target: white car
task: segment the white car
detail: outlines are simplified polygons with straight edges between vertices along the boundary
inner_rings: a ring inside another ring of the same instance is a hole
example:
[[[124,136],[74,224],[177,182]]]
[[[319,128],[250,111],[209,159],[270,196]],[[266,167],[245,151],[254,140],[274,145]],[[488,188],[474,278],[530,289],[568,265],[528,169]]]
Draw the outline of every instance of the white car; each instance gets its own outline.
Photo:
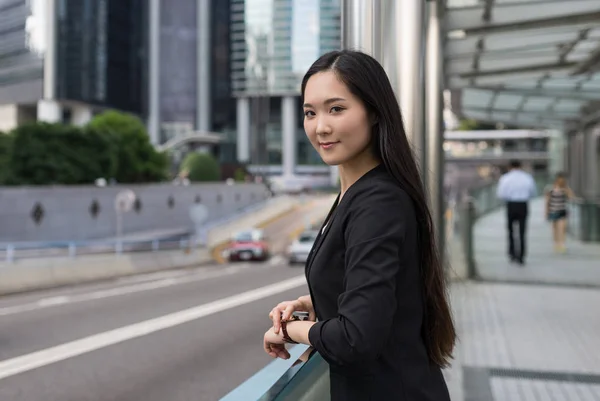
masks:
[[[317,231],[309,230],[310,231],[305,231],[292,243],[288,249],[288,261],[290,265],[298,263],[305,263],[312,248],[318,233]]]

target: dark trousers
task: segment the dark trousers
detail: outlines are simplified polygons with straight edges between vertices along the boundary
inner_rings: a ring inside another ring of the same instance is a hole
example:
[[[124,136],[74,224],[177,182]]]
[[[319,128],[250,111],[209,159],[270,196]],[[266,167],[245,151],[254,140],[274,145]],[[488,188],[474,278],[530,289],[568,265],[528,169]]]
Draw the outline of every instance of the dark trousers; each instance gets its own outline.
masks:
[[[528,214],[528,206],[527,202],[507,202],[508,241],[508,253],[511,258],[519,261],[523,261],[526,253],[526,243],[525,239],[526,225]],[[517,223],[519,236],[519,248],[515,250],[515,243],[514,228],[516,222]]]

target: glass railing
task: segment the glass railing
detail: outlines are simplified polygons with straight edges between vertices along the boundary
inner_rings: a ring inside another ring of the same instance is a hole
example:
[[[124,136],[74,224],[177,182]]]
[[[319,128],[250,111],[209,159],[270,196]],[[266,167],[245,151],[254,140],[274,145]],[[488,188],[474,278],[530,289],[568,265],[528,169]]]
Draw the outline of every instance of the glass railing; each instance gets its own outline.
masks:
[[[329,382],[328,365],[318,353],[314,353],[312,357],[306,362],[298,362],[298,359],[309,347],[301,344],[288,348],[291,358],[287,360],[276,359],[270,363],[224,397],[219,401],[329,401]]]
[[[570,235],[579,240],[585,242],[600,242],[600,199],[590,200],[577,199],[569,203],[569,219],[568,230]]]

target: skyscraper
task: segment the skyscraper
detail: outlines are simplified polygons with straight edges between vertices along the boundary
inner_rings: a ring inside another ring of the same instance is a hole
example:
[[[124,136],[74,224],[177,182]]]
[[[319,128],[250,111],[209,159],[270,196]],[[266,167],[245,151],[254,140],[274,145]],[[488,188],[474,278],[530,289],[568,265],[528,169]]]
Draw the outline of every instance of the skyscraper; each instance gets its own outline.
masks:
[[[299,101],[301,79],[306,70],[318,56],[328,51],[340,48],[340,1],[330,0],[232,0],[231,17],[231,53],[233,94],[237,101],[237,157],[239,161],[270,166],[267,170],[289,176],[296,174],[298,165],[314,165],[319,163],[319,158],[305,138],[302,127],[302,110]]]
[[[6,0],[0,4],[0,120],[5,130],[13,128],[21,123],[34,120],[84,124],[98,111],[109,107],[134,113],[144,117],[146,110],[145,100],[146,30],[146,2],[141,0]]]
[[[230,0],[150,0],[150,24],[149,31],[150,53],[150,105],[149,128],[153,142],[162,143],[174,136],[193,131],[214,132],[220,133],[225,139],[234,133],[235,125],[235,103],[231,96],[230,81],[230,53],[229,46]],[[221,151],[227,152],[227,141],[221,145]]]

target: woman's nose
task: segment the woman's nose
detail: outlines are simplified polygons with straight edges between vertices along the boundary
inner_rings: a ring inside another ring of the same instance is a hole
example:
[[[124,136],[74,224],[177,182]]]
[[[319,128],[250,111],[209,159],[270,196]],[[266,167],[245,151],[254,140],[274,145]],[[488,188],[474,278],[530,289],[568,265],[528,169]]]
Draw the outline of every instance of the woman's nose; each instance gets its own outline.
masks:
[[[321,135],[325,135],[330,133],[331,131],[329,124],[326,118],[324,117],[318,117],[317,121],[316,132],[317,134]]]

